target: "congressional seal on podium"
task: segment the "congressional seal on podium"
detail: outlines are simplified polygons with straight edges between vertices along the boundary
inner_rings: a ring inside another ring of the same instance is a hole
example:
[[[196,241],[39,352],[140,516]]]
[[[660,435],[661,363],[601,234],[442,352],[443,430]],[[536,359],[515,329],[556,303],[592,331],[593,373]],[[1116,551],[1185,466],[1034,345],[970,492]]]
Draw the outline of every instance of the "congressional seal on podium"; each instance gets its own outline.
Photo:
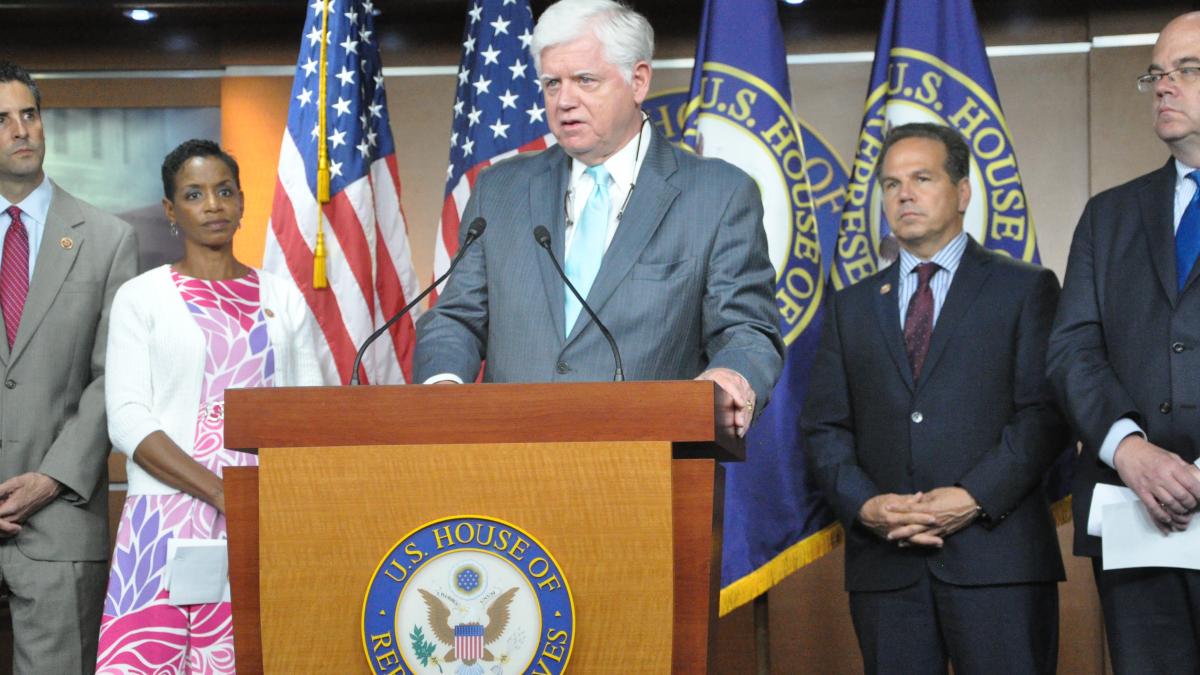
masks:
[[[382,559],[370,581],[363,604],[362,635],[365,655],[373,673],[387,674],[488,675],[557,674],[565,670],[574,641],[574,606],[569,587],[554,557],[535,537],[513,524],[486,516],[462,515],[430,522],[405,535]]]

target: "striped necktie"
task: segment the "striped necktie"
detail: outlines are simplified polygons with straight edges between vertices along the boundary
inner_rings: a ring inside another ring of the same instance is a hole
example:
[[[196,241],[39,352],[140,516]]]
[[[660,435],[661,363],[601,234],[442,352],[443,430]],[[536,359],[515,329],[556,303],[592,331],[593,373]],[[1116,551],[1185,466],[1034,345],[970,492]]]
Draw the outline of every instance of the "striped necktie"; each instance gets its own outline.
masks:
[[[6,212],[12,219],[5,235],[3,253],[0,257],[0,301],[6,332],[7,342],[10,350],[14,342],[29,289],[29,243],[28,234],[22,221],[20,209],[15,205],[9,207]]]

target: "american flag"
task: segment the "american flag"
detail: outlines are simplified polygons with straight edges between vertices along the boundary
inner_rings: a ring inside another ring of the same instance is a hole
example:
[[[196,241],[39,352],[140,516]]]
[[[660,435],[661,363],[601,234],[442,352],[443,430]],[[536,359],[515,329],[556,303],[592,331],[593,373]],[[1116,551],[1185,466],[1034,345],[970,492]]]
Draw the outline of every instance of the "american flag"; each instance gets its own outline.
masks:
[[[463,661],[480,660],[483,656],[484,627],[476,623],[459,624],[454,627],[455,649],[455,654],[458,659]]]
[[[386,103],[381,61],[374,29],[374,8],[371,0],[329,0],[325,72],[320,69],[322,26],[325,0],[317,0],[309,5],[301,42],[286,129],[281,146],[278,175],[264,258],[264,268],[292,277],[300,287],[320,327],[323,345],[332,358],[321,359],[327,382],[347,382],[358,345],[419,291],[400,202],[401,189]],[[375,383],[403,383],[410,379],[415,317],[409,316],[392,327],[388,339],[379,339],[364,356],[363,381]],[[317,229],[317,179],[318,141],[327,144],[330,170],[330,201],[323,206],[328,289],[313,289],[313,263]],[[326,125],[324,138],[318,138],[319,77],[326,81]]]
[[[434,277],[443,274],[457,250],[461,217],[478,173],[496,162],[520,152],[541,150],[555,142],[548,130],[541,87],[534,68],[530,50],[533,27],[532,13],[527,0],[474,0],[467,14],[464,30],[462,59],[458,73],[445,196],[434,256]]]

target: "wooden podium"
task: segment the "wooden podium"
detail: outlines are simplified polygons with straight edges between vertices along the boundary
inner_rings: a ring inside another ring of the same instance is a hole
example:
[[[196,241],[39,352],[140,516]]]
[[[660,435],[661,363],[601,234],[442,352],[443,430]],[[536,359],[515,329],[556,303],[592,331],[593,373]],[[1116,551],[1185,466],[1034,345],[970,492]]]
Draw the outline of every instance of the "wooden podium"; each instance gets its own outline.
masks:
[[[470,514],[504,520],[530,533],[555,556],[573,596],[575,624],[568,673],[708,673],[718,605],[723,489],[721,461],[743,459],[745,445],[728,433],[727,395],[709,381],[560,384],[336,387],[229,390],[226,395],[225,436],[227,447],[260,452],[260,467],[227,470],[225,481],[236,658],[239,673],[367,672],[370,653],[362,638],[363,597],[380,561],[405,534],[441,518]]]

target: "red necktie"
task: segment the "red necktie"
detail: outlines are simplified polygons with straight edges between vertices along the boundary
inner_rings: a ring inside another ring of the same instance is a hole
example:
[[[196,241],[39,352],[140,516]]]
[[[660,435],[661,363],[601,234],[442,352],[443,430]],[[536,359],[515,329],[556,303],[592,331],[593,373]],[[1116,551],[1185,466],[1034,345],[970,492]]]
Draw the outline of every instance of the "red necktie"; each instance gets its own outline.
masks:
[[[28,234],[20,216],[22,211],[16,206],[10,206],[6,211],[12,220],[4,239],[3,255],[0,259],[0,306],[2,310],[8,344],[11,350],[18,329],[23,309],[29,291],[29,243]]]
[[[907,310],[904,326],[904,339],[915,383],[920,376],[924,361],[929,349],[933,325],[934,307],[933,293],[930,287],[930,279],[940,267],[935,263],[920,263],[914,269],[918,275],[918,286],[910,300]]]

